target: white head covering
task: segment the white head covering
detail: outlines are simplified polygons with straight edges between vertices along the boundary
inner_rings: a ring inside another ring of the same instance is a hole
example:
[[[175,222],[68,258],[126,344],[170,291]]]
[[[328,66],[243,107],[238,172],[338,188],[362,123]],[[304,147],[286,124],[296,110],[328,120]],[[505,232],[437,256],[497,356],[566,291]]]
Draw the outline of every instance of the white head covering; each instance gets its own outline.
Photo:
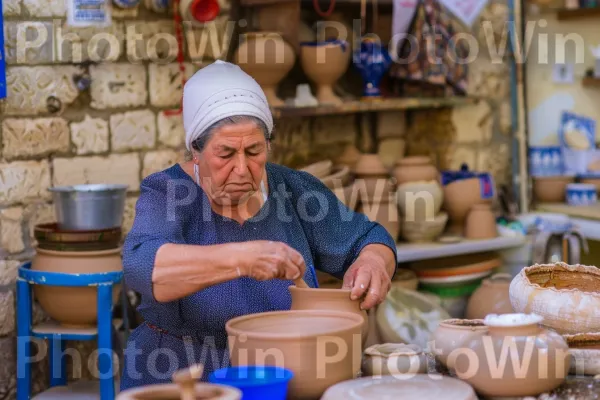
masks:
[[[183,120],[186,137],[186,146],[188,150],[192,149],[192,142],[201,136],[209,126],[224,118],[239,115],[254,116],[264,122],[270,135],[273,128],[273,118],[266,97],[260,86],[251,76],[247,74],[237,65],[218,60],[196,72],[185,84],[183,94]]]

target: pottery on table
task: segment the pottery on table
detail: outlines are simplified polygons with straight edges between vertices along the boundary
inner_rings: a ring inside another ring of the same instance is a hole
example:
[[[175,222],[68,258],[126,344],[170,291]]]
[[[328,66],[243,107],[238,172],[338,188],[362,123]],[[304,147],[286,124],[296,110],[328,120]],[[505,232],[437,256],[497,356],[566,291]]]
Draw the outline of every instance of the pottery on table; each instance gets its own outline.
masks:
[[[311,81],[317,85],[316,96],[320,104],[340,105],[344,102],[334,93],[333,88],[334,84],[342,77],[348,68],[351,55],[351,50],[347,42],[342,40],[325,40],[327,41],[306,42],[300,43],[301,51],[301,61],[302,69]]]
[[[563,336],[567,343],[571,357],[570,366],[570,373],[574,375],[590,375],[594,376],[600,374],[600,333],[583,333],[579,334],[567,334]]]
[[[363,317],[364,323],[362,327],[362,344],[366,342],[368,330],[368,316],[366,310],[361,310],[360,305],[361,299],[351,300],[351,289],[334,289],[312,288],[302,288],[295,286],[289,286],[292,301],[291,306],[291,310],[328,310],[352,312]]]
[[[331,385],[356,378],[360,372],[362,352],[361,343],[364,318],[358,313],[327,310],[292,310],[260,313],[237,317],[228,321],[225,326],[228,335],[231,366],[250,365],[273,365],[291,370],[295,375],[289,383],[288,399],[318,399]]]
[[[362,213],[371,221],[381,224],[392,237],[397,242],[401,228],[401,220],[396,202],[391,201],[391,196],[381,198],[377,201],[370,203],[363,201],[358,205],[357,212]]]
[[[567,185],[575,180],[574,176],[541,176],[533,178],[533,193],[534,197],[537,202],[561,203],[565,202]]]
[[[499,273],[493,275],[489,278],[484,280],[481,285],[471,296],[468,302],[466,313],[466,318],[471,319],[482,319],[489,314],[504,314],[515,313],[510,300],[509,289],[512,279],[510,274]]]
[[[428,181],[437,181],[439,178],[439,173],[436,167],[432,163],[430,157],[424,156],[410,156],[399,159],[396,163],[396,167],[394,169],[393,174],[396,180],[396,184],[400,185],[411,182]]]
[[[465,344],[471,342],[474,338],[488,333],[488,328],[484,323],[483,319],[449,319],[440,322],[433,334],[434,347],[436,351],[435,356],[440,362],[450,370],[454,370],[454,364],[457,357],[464,352]]]
[[[535,396],[553,390],[562,384],[568,374],[570,363],[567,343],[560,334],[539,326],[544,317],[534,314],[489,314],[483,321],[489,330],[487,334],[479,336],[464,344],[470,354],[457,357],[454,364],[457,377],[467,382],[481,395],[489,397],[514,397]],[[506,354],[506,362],[501,362],[501,354]]]
[[[362,37],[359,49],[354,55],[354,63],[361,75],[363,80],[363,99],[376,99],[381,97],[380,83],[384,76],[387,72],[393,61],[386,48],[380,41],[370,37]]]
[[[401,229],[403,238],[407,241],[413,243],[423,243],[432,242],[444,232],[448,219],[448,214],[444,212],[438,214],[431,220],[420,220],[412,221],[407,219],[403,219]]]
[[[91,327],[96,325],[97,319],[97,287],[65,287],[34,285],[33,291],[36,299],[47,314],[62,325],[69,327]],[[122,271],[121,248],[98,251],[56,251],[36,248],[36,254],[32,261],[31,270],[37,271],[76,274],[80,275],[94,273]],[[117,302],[121,285],[114,285],[113,292],[113,305]]]
[[[440,211],[443,201],[443,191],[437,180],[430,180],[428,181],[418,181],[402,183],[396,188],[396,196],[399,207],[403,216],[406,220],[415,221],[432,220]]]
[[[519,274],[512,280],[509,290],[511,303],[515,312],[528,313],[536,313],[544,318],[543,325],[562,334],[571,334],[600,331],[600,269],[594,266],[572,265],[560,262],[553,264],[538,264],[523,268]]]
[[[496,223],[496,218],[491,208],[491,204],[476,204],[472,206],[466,218],[464,236],[469,239],[489,239],[497,237],[498,233]]]
[[[417,290],[419,282],[416,273],[410,269],[398,268],[393,279],[391,283],[391,287],[398,287],[410,290]]]
[[[333,162],[330,160],[323,160],[300,168],[300,171],[306,172],[320,179],[329,176],[333,168]]]
[[[427,372],[427,358],[422,349],[416,345],[393,343],[385,343],[371,346],[364,351],[362,367],[363,376],[380,376],[400,374],[415,374]]]
[[[280,34],[272,32],[255,32],[241,35],[241,42],[234,56],[234,61],[243,70],[255,79],[263,90],[270,106],[282,106],[286,103],[277,96],[277,88],[282,79],[287,75],[295,63],[296,55],[293,47],[284,40]]]

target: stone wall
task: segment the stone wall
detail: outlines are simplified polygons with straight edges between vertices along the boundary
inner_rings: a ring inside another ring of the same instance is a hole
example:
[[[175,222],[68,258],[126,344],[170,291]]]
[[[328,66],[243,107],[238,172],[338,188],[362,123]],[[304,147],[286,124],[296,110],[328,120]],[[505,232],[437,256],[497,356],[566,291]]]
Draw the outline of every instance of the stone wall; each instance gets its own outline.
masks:
[[[137,11],[115,13],[111,27],[77,29],[64,27],[65,10],[61,0],[2,0],[5,20],[9,96],[0,115],[0,389],[0,400],[15,398],[15,303],[14,288],[17,266],[34,255],[33,226],[54,220],[54,213],[48,188],[54,185],[108,182],[129,184],[124,223],[125,232],[131,227],[140,181],[149,174],[162,169],[182,159],[183,130],[180,116],[164,113],[178,106],[181,94],[181,78],[178,64],[150,61],[171,56],[167,40],[159,40],[159,33],[174,33],[173,24],[169,16],[152,13],[142,7]],[[381,113],[378,118],[381,155],[391,162],[406,149],[406,154],[430,154],[441,168],[457,168],[465,161],[474,169],[492,171],[499,183],[506,183],[510,176],[510,115],[508,70],[506,64],[493,65],[482,53],[471,66],[470,93],[483,98],[475,105],[452,109]],[[370,146],[365,122],[352,115],[315,118],[291,118],[276,121],[276,139],[272,160],[294,167],[338,154],[346,143],[355,142],[362,150]],[[186,72],[188,76],[214,57],[218,49],[198,51],[198,44],[187,50]],[[507,18],[507,7],[504,1],[493,1],[484,11],[482,19],[491,21],[498,34]],[[35,40],[37,32],[47,32],[47,38],[34,48],[17,51],[17,43],[24,38]],[[35,369],[36,392],[44,387],[44,364]],[[115,45],[98,39],[98,33],[110,33]],[[475,31],[482,46],[487,42],[477,26]],[[192,29],[190,38],[200,38],[204,31]],[[43,313],[36,308],[35,321],[43,319]],[[85,85],[89,76],[92,85]],[[224,28],[221,21],[216,30]]]

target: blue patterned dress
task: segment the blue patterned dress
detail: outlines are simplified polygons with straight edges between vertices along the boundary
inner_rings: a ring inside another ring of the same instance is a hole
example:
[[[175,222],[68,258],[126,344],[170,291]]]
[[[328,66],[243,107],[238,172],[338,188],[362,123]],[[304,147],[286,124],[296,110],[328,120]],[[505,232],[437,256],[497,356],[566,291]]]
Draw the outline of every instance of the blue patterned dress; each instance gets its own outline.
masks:
[[[292,282],[285,280],[258,281],[244,277],[212,286],[176,301],[161,303],[154,299],[152,289],[152,273],[156,252],[164,243],[209,245],[256,240],[268,240],[285,242],[303,255],[307,266],[305,280],[310,287],[317,287],[312,266],[341,279],[365,245],[376,243],[387,245],[396,253],[394,240],[380,224],[369,222],[365,215],[348,210],[325,185],[309,174],[268,162],[266,167],[269,185],[268,198],[258,214],[242,224],[213,212],[205,193],[178,164],[146,177],[141,184],[141,194],[136,206],[136,216],[132,229],[126,238],[123,251],[123,265],[126,285],[141,295],[142,301],[138,309],[145,322],[131,333],[126,349],[121,381],[121,390],[148,384],[171,382],[172,372],[198,362],[205,364],[204,380],[212,370],[229,365],[225,324],[229,319],[246,314],[290,309],[291,300],[288,288]]]

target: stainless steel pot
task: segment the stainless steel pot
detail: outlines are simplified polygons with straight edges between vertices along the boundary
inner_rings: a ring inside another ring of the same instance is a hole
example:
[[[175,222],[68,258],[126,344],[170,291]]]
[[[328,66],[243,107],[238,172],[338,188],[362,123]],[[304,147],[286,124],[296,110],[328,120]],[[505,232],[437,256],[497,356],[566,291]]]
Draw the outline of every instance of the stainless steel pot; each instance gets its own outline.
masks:
[[[69,230],[97,230],[121,227],[122,223],[126,196],[128,185],[110,184],[89,184],[87,185],[61,186],[48,189],[52,192],[57,220],[60,229]]]

